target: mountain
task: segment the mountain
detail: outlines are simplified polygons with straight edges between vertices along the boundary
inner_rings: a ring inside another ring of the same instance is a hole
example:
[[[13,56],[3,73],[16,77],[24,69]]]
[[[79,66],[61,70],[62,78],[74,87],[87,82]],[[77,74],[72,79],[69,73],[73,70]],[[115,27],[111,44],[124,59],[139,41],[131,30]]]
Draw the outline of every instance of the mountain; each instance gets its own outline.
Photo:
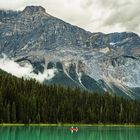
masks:
[[[107,91],[113,94],[116,94],[125,97],[129,99],[140,99],[140,38],[137,34],[130,32],[115,33],[105,34],[99,32],[97,33],[92,33],[84,30],[76,26],[74,26],[48,14],[43,7],[39,6],[28,6],[22,11],[8,11],[0,10],[0,57],[2,58],[4,53],[9,59],[13,60],[21,66],[23,67],[29,65],[33,67],[32,73],[37,74],[35,75],[42,74],[44,77],[43,83],[48,84],[54,84],[72,87],[79,87],[85,90],[93,90],[101,93],[102,94]]]

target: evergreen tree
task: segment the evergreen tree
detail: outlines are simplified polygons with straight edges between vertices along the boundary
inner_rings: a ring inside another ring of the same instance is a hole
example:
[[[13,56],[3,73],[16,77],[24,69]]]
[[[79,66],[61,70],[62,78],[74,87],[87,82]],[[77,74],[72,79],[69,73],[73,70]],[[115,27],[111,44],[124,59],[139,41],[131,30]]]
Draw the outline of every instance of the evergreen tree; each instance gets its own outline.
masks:
[[[11,107],[11,114],[10,112],[11,118],[11,122],[16,122],[17,118],[16,120],[16,106],[14,101]]]

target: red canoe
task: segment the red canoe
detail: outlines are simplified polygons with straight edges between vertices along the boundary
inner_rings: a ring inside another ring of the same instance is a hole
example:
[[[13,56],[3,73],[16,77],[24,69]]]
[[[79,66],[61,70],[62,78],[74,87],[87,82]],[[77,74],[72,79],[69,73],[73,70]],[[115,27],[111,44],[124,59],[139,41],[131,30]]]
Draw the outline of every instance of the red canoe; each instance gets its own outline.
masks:
[[[73,128],[75,127],[71,127],[70,130],[72,132],[77,132],[78,130],[78,128],[77,127]]]

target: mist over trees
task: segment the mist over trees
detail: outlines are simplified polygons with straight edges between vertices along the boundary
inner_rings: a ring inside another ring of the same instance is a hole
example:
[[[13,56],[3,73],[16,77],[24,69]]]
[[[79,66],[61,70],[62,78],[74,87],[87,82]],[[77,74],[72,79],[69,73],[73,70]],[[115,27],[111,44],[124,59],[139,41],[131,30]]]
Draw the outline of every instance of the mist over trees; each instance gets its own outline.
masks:
[[[30,80],[20,79],[13,76],[5,73],[1,71],[0,74],[0,123],[26,123],[24,124],[33,123],[90,123],[88,124],[97,123],[109,123],[120,124],[129,123],[140,124],[140,101],[128,100],[120,97],[109,95],[111,94],[107,93],[100,95],[97,93],[91,93],[86,91],[82,91],[79,89],[74,89],[66,88],[55,86],[47,86],[39,83],[34,80]]]

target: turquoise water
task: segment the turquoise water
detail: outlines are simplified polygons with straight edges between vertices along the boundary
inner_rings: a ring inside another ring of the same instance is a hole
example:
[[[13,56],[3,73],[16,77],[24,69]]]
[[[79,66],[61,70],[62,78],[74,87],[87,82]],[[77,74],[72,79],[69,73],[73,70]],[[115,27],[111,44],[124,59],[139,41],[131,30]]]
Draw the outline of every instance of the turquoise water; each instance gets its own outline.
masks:
[[[103,127],[99,126],[101,127],[79,127],[79,131],[77,132],[71,133],[69,129],[69,127],[0,127],[0,140],[140,140],[140,127]]]

